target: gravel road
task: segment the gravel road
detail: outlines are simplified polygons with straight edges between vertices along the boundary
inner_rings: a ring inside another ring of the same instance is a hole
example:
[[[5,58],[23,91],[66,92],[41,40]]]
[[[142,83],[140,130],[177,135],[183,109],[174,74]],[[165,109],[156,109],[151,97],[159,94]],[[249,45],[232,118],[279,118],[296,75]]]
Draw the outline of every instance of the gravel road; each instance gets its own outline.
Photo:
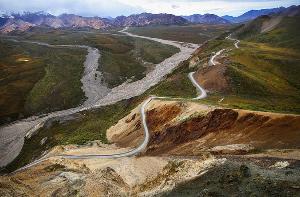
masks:
[[[67,116],[81,111],[99,107],[115,103],[122,100],[131,98],[140,95],[148,89],[156,84],[163,79],[164,76],[172,71],[182,61],[188,59],[191,55],[199,46],[199,45],[166,40],[135,35],[122,30],[122,32],[128,36],[147,39],[159,42],[163,44],[171,45],[179,48],[180,51],[169,58],[156,65],[155,69],[149,73],[143,79],[130,83],[124,83],[110,90],[101,86],[104,84],[99,84],[101,76],[101,73],[96,71],[96,65],[98,68],[98,60],[100,57],[99,50],[87,46],[75,45],[50,45],[46,43],[34,42],[29,42],[51,47],[83,47],[88,49],[88,54],[84,65],[85,67],[85,73],[81,81],[83,82],[83,89],[88,99],[84,103],[84,104],[78,107],[60,111],[50,113],[39,117],[35,116],[14,122],[8,125],[2,126],[0,129],[0,167],[4,166],[11,162],[20,152],[23,146],[25,137],[29,137],[34,134],[37,130],[43,126],[46,121],[52,118],[57,117]],[[96,74],[99,78],[92,79]]]

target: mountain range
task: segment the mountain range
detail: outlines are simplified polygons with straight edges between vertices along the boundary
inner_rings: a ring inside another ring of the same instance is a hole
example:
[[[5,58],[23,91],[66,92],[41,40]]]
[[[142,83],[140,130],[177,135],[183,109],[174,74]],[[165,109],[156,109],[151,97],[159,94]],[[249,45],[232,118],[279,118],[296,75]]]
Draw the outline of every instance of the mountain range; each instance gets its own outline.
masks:
[[[25,31],[35,26],[41,26],[55,28],[82,28],[103,29],[107,29],[115,27],[137,26],[160,25],[184,25],[193,23],[196,24],[226,24],[247,22],[260,16],[272,13],[278,13],[288,8],[281,7],[271,9],[253,10],[249,11],[238,17],[226,16],[221,17],[213,14],[206,14],[202,15],[198,14],[194,14],[189,16],[177,16],[170,14],[158,14],[144,13],[127,16],[119,16],[115,18],[87,17],[80,16],[72,14],[64,14],[56,16],[43,12],[37,12],[33,13],[29,12],[25,12],[22,14],[13,14],[0,16],[0,32],[5,33],[16,31]]]
[[[221,17],[226,20],[231,22],[232,23],[240,23],[249,21],[254,19],[260,16],[264,15],[275,14],[283,11],[288,8],[280,7],[278,8],[267,9],[255,10],[251,10],[237,17],[235,17],[227,15]]]
[[[206,14],[202,15],[198,14],[193,14],[195,15],[185,16],[181,16],[190,22],[192,23],[207,24],[228,24],[232,23],[228,20],[213,14]]]

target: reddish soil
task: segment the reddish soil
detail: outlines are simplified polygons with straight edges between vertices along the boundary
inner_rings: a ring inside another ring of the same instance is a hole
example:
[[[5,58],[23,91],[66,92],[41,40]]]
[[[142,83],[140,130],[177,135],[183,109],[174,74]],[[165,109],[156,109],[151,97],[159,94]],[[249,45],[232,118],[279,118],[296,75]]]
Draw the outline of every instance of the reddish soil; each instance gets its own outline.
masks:
[[[204,150],[211,147],[223,145],[236,144],[250,144],[259,149],[272,149],[276,148],[283,149],[293,149],[300,148],[299,142],[300,140],[300,116],[283,115],[268,113],[259,113],[247,111],[227,109],[216,109],[203,116],[195,117],[177,125],[164,128],[151,134],[151,139],[146,154],[151,155],[165,154],[184,155],[194,155],[197,150]]]
[[[180,106],[181,105],[164,105],[161,107],[152,109],[148,111],[147,112],[147,120],[149,127],[150,130],[154,133],[163,129],[165,126],[167,124],[177,116],[182,110]],[[124,132],[120,135],[114,137],[112,141],[121,147],[134,147],[139,145],[143,140],[143,129],[141,123],[141,119],[140,115],[134,114],[133,114],[125,120],[126,125],[127,124],[132,124],[132,126],[125,132]]]

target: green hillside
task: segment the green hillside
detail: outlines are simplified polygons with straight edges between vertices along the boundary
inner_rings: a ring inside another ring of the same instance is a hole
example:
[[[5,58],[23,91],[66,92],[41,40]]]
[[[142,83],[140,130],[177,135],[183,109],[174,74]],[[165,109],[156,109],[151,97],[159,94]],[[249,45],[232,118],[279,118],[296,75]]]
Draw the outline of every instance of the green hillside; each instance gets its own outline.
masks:
[[[236,37],[240,39],[249,41],[254,42],[266,43],[278,47],[282,47],[291,48],[295,49],[300,50],[300,40],[299,36],[300,22],[300,6],[295,6],[281,13],[274,15],[266,16],[262,16],[252,21],[245,25],[234,33]],[[263,29],[268,26],[274,26],[268,31],[264,32]]]
[[[211,96],[207,98],[207,102],[230,107],[241,108],[256,110],[284,112],[300,113],[300,82],[299,78],[300,74],[300,52],[299,47],[300,35],[297,31],[300,25],[299,15],[288,16],[289,13],[283,13],[278,17],[281,17],[281,21],[271,30],[263,33],[261,32],[262,24],[279,16],[265,16],[259,18],[240,28],[234,33],[241,41],[240,48],[236,49],[232,46],[232,50],[226,52],[227,57],[224,58],[226,68],[226,75],[230,79],[231,91],[226,94],[222,93],[214,92]],[[221,103],[217,102],[223,98]]]

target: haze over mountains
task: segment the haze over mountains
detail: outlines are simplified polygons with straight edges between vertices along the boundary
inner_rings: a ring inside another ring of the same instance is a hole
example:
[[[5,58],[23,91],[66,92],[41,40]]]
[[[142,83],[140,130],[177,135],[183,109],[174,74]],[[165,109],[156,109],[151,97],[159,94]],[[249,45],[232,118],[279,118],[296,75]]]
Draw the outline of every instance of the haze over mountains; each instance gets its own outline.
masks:
[[[206,14],[202,15],[198,14],[194,14],[189,16],[177,16],[170,14],[158,14],[144,13],[127,16],[119,16],[115,18],[88,17],[84,17],[72,14],[64,14],[56,16],[43,12],[37,12],[33,13],[27,12],[20,14],[2,15],[0,18],[1,33],[8,33],[14,31],[25,31],[34,26],[42,26],[54,28],[82,28],[103,29],[107,29],[113,27],[139,26],[158,25],[183,25],[191,23],[200,24],[221,24],[240,23],[255,19],[257,17],[262,15],[280,12],[288,8],[280,7],[280,8],[256,10],[249,11],[238,17],[226,16],[221,17],[213,14]]]

